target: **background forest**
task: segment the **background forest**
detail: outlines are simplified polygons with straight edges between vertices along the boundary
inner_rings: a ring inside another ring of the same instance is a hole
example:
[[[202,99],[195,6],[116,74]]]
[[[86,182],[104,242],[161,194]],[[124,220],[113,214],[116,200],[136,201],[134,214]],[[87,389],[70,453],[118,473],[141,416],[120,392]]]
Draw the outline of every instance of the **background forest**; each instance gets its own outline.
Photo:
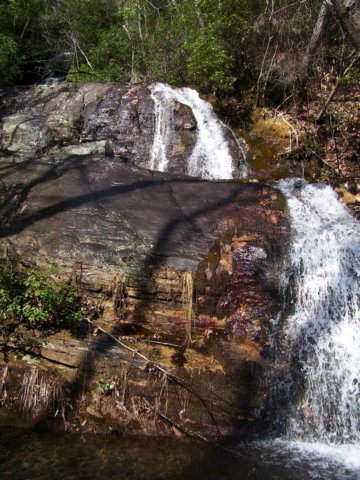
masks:
[[[0,86],[38,83],[52,73],[51,59],[61,56],[68,81],[76,82],[91,81],[129,83],[161,81],[179,86],[190,85],[211,96],[225,121],[241,128],[247,124],[254,106],[266,108],[260,115],[275,118],[281,115],[294,138],[290,140],[290,156],[296,144],[296,157],[302,161],[311,158],[339,176],[359,176],[357,157],[360,146],[359,86],[360,74],[360,3],[352,0],[6,0],[0,1]]]
[[[82,0],[3,0],[0,5],[0,81],[2,85],[21,82],[28,83],[31,76],[40,77],[46,74],[43,68],[48,58],[67,51],[71,54],[72,69],[68,79],[75,81],[87,81],[91,80],[129,82],[158,80],[174,84],[192,84],[212,92],[239,94],[249,89],[256,90],[257,102],[263,103],[268,99],[277,102],[290,96],[303,95],[308,81],[319,82],[324,74],[338,74],[352,62],[353,47],[333,11],[332,4],[315,0]]]

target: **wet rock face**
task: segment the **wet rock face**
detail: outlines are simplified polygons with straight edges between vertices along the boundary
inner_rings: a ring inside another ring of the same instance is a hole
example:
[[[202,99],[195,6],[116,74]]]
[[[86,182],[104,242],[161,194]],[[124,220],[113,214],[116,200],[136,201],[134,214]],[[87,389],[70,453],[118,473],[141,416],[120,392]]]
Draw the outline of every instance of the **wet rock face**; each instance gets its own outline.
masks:
[[[252,310],[249,314],[242,313],[245,323],[250,322],[255,308],[259,310],[261,302],[268,303],[263,292],[275,290],[278,270],[273,268],[281,257],[280,246],[284,240],[282,226],[285,221],[284,212],[277,207],[278,191],[255,184],[214,183],[142,170],[106,156],[71,156],[56,165],[30,161],[14,166],[8,163],[8,172],[2,184],[2,245],[29,261],[34,258],[45,263],[47,259],[52,259],[66,270],[81,269],[81,281],[91,291],[106,289],[114,273],[120,274],[135,301],[151,293],[153,297],[144,311],[135,312],[134,317],[151,316],[150,303],[163,302],[165,308],[181,303],[181,276],[184,271],[194,272],[200,314],[216,315],[235,322],[234,332],[241,329],[234,317],[250,302]],[[174,332],[173,327],[163,322],[162,329]],[[239,305],[239,291],[246,295]],[[175,281],[179,284],[170,286]]]
[[[103,150],[105,142],[110,143],[113,155],[141,167],[148,167],[153,140],[155,123],[153,103],[149,89],[143,85],[129,87],[113,84],[101,84],[94,83],[81,85],[60,84],[18,88],[13,90],[3,106],[3,119],[1,123],[2,134],[0,148],[20,156],[39,154],[59,158],[64,147],[76,154],[82,154],[80,149],[85,149],[87,153],[98,153],[99,143]],[[196,138],[196,123],[190,108],[177,102],[174,108],[174,133],[172,141],[171,170],[178,172],[185,171],[184,161],[191,152]]]
[[[84,432],[120,430],[125,433],[196,432],[211,438],[229,434],[241,419],[259,418],[267,391],[262,379],[269,366],[268,350],[270,329],[279,307],[279,270],[287,248],[289,228],[282,195],[275,188],[255,183],[201,181],[170,173],[152,172],[129,163],[146,165],[153,134],[153,115],[150,94],[145,86],[125,87],[117,85],[88,84],[80,86],[56,86],[36,87],[6,99],[7,113],[3,119],[0,196],[0,255],[14,257],[21,263],[42,266],[56,263],[60,277],[72,280],[90,302],[96,302],[99,314],[97,325],[123,341],[118,345],[113,338],[91,331],[84,339],[61,331],[43,338],[31,330],[18,333],[42,357],[34,367],[12,355],[0,359],[0,404],[18,405],[24,384],[30,393],[31,385],[42,384],[53,400],[32,406],[36,421],[49,421],[58,410],[59,428]],[[195,123],[188,107],[178,104],[175,126],[179,135],[195,134]],[[13,347],[22,348],[15,337],[7,339]]]
[[[197,125],[196,120],[190,107],[179,102],[175,102],[173,112],[173,117],[174,121],[173,130],[169,144],[167,148],[167,157],[169,161],[167,168],[168,172],[187,174],[187,163],[183,160],[189,158],[192,152],[196,142],[197,133],[196,129]]]
[[[185,429],[191,427],[211,438],[220,434],[228,435],[237,419],[258,417],[267,389],[260,383],[266,366],[270,326],[277,313],[279,264],[286,250],[287,222],[284,212],[279,206],[279,191],[258,184],[212,183],[147,171],[104,156],[71,156],[56,166],[43,163],[10,164],[2,186],[2,213],[1,254],[15,257],[28,264],[56,264],[63,277],[72,279],[90,300],[98,302],[102,313],[97,323],[146,356],[150,362],[137,362],[133,355],[104,336],[76,340],[59,333],[41,340],[38,348],[49,363],[42,364],[39,375],[54,376],[59,385],[71,385],[70,391],[76,392],[84,376],[87,385],[81,401],[76,397],[66,400],[73,408],[67,412],[65,428],[78,431],[103,431],[104,424],[113,428],[136,432],[144,431],[144,419],[148,418],[155,400],[164,401],[162,383],[148,364],[158,363],[194,387],[198,395],[212,403],[215,421],[204,421],[204,404],[197,399],[192,400],[181,423]],[[168,387],[167,408],[173,422],[179,423],[178,387]],[[31,375],[28,365],[13,361],[11,375]],[[118,385],[108,394],[99,392],[100,384]],[[164,422],[151,422],[151,432],[163,430]],[[125,405],[119,406],[118,391],[127,391]],[[68,365],[54,373],[54,361]],[[11,380],[7,390],[18,395]],[[194,395],[180,387],[185,399]],[[69,377],[65,370],[69,369],[78,373]],[[68,398],[67,390],[60,398]]]

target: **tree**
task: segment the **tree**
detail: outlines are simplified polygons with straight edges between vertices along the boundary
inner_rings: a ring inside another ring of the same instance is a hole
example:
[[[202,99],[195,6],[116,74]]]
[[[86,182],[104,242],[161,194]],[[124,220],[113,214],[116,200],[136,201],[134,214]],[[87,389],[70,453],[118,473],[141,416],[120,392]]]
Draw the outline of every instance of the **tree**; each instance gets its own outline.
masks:
[[[302,64],[302,68],[305,74],[308,71],[309,65],[317,50],[321,41],[325,35],[327,31],[328,23],[330,16],[330,12],[329,5],[325,2],[321,5],[315,25],[305,52]]]

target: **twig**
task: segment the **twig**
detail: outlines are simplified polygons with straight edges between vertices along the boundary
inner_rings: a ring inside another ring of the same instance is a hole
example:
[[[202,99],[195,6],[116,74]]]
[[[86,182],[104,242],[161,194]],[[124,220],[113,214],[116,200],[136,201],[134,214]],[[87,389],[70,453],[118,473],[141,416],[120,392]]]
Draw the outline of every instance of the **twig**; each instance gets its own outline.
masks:
[[[205,437],[195,432],[193,432],[183,427],[183,426],[176,422],[171,419],[162,412],[157,409],[150,404],[145,398],[144,400],[148,408],[165,421],[186,435],[193,438],[209,443],[209,440]]]
[[[265,79],[263,83],[262,92],[261,97],[262,105],[265,105],[265,95],[267,87],[268,82],[271,72],[274,62],[278,49],[278,43],[277,43],[273,54],[269,65]]]
[[[157,10],[158,15],[160,18],[160,9],[153,4],[150,0],[145,0],[147,4],[148,3],[154,10]]]
[[[8,365],[6,365],[4,369],[0,385],[0,401],[2,400],[5,392],[6,380],[8,373]]]
[[[289,129],[294,133],[296,143],[296,147],[300,146],[299,145],[299,140],[298,135],[295,128],[291,125],[289,121],[286,120],[285,116],[281,113],[277,113],[277,117],[278,115],[287,126],[288,124]],[[292,149],[292,137],[290,132],[290,152]]]
[[[324,105],[322,109],[316,118],[316,123],[318,123],[321,119],[326,111],[328,106],[333,99],[339,87],[341,79],[346,76],[348,72],[349,72],[356,62],[360,57],[360,54],[355,54],[347,68],[344,69],[343,72],[340,72],[337,78],[334,86]]]
[[[261,83],[264,76],[264,68],[267,55],[273,36],[269,34],[268,40],[265,52],[263,57],[259,74],[257,81],[256,106],[258,107],[259,106],[260,98],[260,93]]]
[[[151,344],[155,344],[172,347],[174,348],[181,349],[183,348],[183,345],[179,345],[165,342],[163,342],[152,340],[145,339],[144,342],[147,343]]]
[[[298,0],[290,4],[284,6],[275,11],[272,12],[272,15],[275,15],[282,11],[298,4],[302,4],[307,3],[307,0]]]
[[[25,32],[29,24],[30,19],[28,19],[25,25],[21,34],[21,40],[23,39]]]
[[[94,69],[87,56],[80,46],[79,42],[75,39],[74,42],[76,43],[77,47],[80,51],[83,56],[84,57],[87,64],[91,70],[95,70]]]
[[[337,168],[333,166],[327,161],[323,158],[316,152],[310,148],[308,147],[306,148],[313,154],[322,162],[331,169],[335,171],[336,172],[338,172]]]
[[[293,94],[292,94],[288,96],[287,96],[277,108],[276,106],[275,112],[275,116],[277,113],[280,109],[289,99],[293,97]]]
[[[117,343],[125,349],[131,352],[146,362],[146,364],[151,364],[153,368],[165,375],[168,381],[172,383],[176,384],[182,387],[197,398],[202,404],[208,414],[214,425],[216,429],[218,436],[220,436],[220,432],[216,421],[214,417],[207,404],[208,403],[212,404],[203,398],[194,390],[192,386],[188,384],[182,379],[173,374],[167,372],[164,368],[157,364],[155,364],[148,358],[137,350],[129,346],[110,333],[105,330],[101,327],[95,324],[91,320],[87,319],[86,320],[89,324],[111,338]]]

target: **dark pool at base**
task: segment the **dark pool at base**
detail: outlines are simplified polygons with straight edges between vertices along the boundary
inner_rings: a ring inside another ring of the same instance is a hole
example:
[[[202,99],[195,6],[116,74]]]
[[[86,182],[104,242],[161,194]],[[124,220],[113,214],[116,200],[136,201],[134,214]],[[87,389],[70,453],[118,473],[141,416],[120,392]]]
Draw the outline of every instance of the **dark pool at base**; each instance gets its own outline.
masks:
[[[112,435],[98,436],[61,435],[0,428],[0,480],[25,480],[59,480],[92,479],[153,480],[161,479],[184,480],[243,480],[248,479],[275,480],[359,480],[360,472],[352,471],[334,462],[311,456],[305,457],[297,452],[285,449],[267,442],[255,443],[246,443],[226,448],[188,440],[158,437],[154,438],[145,437],[127,438]]]

